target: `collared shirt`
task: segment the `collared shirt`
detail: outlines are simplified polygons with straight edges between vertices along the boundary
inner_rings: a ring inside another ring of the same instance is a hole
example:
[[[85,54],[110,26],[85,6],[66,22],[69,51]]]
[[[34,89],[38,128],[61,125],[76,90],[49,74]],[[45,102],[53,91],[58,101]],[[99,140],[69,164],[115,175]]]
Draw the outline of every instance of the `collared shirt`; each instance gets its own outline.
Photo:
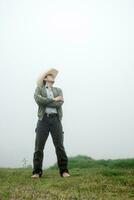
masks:
[[[47,97],[52,99],[53,98],[54,98],[53,92],[51,87],[48,87],[46,84],[45,86],[47,93]],[[45,112],[49,114],[52,113],[57,113],[57,109],[55,108],[46,107],[46,108]]]

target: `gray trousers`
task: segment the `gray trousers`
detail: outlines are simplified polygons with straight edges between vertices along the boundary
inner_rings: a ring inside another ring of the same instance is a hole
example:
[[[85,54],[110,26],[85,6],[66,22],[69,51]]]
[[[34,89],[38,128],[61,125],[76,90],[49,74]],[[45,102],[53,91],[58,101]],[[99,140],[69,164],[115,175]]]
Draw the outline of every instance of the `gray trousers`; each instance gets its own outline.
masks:
[[[67,166],[68,162],[68,159],[64,148],[63,141],[64,131],[63,133],[61,121],[59,119],[57,115],[50,116],[48,117],[45,113],[42,120],[38,120],[36,129],[35,130],[36,134],[35,145],[35,151],[33,157],[33,174],[37,173],[41,175],[40,176],[42,175],[42,169],[43,159],[44,153],[43,153],[45,145],[46,142],[49,135],[50,132],[51,134],[57,157],[57,162],[59,170],[61,177],[63,172],[68,172]]]

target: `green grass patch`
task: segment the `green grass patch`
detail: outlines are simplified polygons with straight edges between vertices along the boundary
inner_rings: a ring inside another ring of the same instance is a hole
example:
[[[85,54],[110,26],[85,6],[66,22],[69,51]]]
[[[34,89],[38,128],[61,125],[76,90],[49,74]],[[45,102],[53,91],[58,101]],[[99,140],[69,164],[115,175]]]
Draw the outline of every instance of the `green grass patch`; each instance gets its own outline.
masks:
[[[28,168],[13,169],[5,168],[0,168],[0,200],[127,200],[134,199],[134,176],[133,159],[129,159],[122,161],[124,160],[107,160],[109,161],[102,160],[97,161],[89,157],[76,156],[78,157],[69,159],[70,171],[71,177],[65,179],[60,177],[58,170],[56,165],[44,171],[42,178],[35,180],[31,179],[32,169]]]

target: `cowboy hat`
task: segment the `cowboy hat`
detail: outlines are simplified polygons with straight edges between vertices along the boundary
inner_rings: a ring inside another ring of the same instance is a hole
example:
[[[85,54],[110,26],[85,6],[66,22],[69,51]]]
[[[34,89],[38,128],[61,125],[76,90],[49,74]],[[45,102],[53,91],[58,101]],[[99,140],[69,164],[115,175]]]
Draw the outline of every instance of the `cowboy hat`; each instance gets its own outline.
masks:
[[[37,82],[37,86],[43,86],[43,81],[46,76],[51,74],[53,77],[55,79],[58,73],[58,70],[54,69],[55,68],[51,68],[41,74],[38,79]]]

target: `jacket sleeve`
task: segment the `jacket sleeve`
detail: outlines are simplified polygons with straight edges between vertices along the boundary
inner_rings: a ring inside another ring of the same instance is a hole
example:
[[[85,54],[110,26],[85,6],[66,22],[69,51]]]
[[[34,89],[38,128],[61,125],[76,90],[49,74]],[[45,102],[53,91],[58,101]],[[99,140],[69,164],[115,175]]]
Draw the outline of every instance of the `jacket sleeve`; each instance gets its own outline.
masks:
[[[58,108],[62,106],[64,102],[65,101],[59,101],[57,102],[52,102],[47,105],[47,107],[54,108]]]
[[[43,97],[41,93],[41,89],[42,88],[38,87],[35,89],[34,98],[35,100],[38,105],[46,105],[47,107],[48,104],[53,102],[54,100],[49,98]]]
[[[62,106],[64,102],[65,101],[56,101],[58,102],[54,101],[50,103],[47,105],[47,106],[51,108],[58,108]],[[62,96],[63,98],[63,93],[61,89],[59,87],[58,89],[58,95],[56,96]]]

